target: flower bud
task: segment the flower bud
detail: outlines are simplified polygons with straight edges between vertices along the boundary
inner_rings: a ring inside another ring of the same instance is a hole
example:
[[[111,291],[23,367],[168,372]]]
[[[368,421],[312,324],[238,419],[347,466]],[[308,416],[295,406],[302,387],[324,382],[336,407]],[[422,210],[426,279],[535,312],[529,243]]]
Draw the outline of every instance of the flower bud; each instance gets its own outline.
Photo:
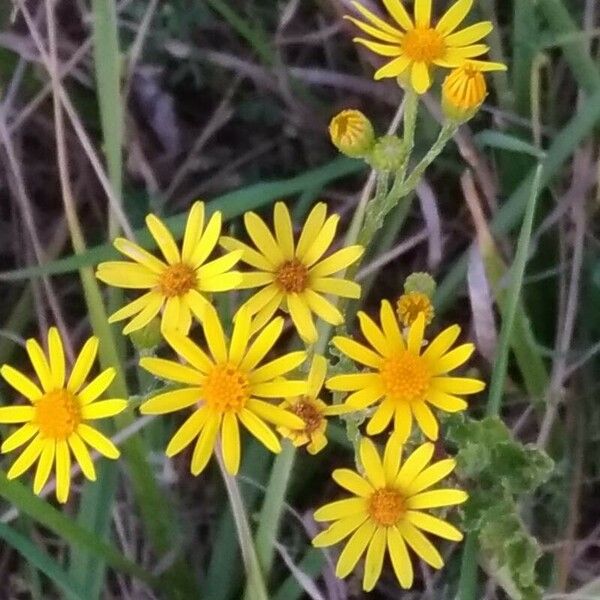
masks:
[[[405,293],[415,292],[419,292],[424,294],[431,298],[435,292],[436,288],[436,283],[433,277],[428,272],[415,272],[407,277],[404,284],[404,289]]]
[[[130,338],[133,344],[139,352],[151,350],[160,344],[162,340],[160,325],[160,319],[155,318],[144,327],[135,331],[130,334]]]
[[[344,154],[350,157],[357,158],[361,158],[367,155],[370,151],[374,142],[374,131],[370,120],[360,111],[351,109],[342,111],[331,120],[329,127],[329,131],[332,143]]]
[[[385,135],[377,140],[372,150],[368,159],[371,166],[378,171],[388,171],[393,172],[399,170],[404,164],[406,159],[407,153],[406,147],[404,143],[399,137],[392,135]]]

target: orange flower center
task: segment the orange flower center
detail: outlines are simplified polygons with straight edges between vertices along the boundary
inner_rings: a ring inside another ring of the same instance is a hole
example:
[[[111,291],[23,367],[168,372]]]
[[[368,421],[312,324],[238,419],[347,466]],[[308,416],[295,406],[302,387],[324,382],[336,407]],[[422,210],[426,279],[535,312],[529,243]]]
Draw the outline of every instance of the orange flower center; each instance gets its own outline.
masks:
[[[385,360],[380,368],[380,375],[387,394],[390,398],[398,402],[408,402],[423,401],[428,391],[431,377],[428,366],[423,358],[406,351],[400,353]]]
[[[284,262],[278,270],[276,276],[276,280],[283,292],[290,293],[301,293],[306,289],[309,278],[308,268],[295,258],[294,260]]]
[[[443,36],[434,29],[430,28],[415,28],[406,32],[403,39],[402,46],[405,53],[413,62],[420,62],[431,63],[443,57],[446,48]]]
[[[430,324],[434,316],[434,311],[433,306],[428,296],[420,292],[410,292],[400,297],[397,304],[397,311],[400,320],[405,327],[409,326],[416,320],[420,313],[424,313],[426,324]]]
[[[323,421],[323,416],[316,405],[307,397],[303,397],[296,402],[291,408],[292,412],[302,419],[305,423],[304,432],[309,435],[318,430]]]
[[[168,266],[160,276],[158,286],[160,291],[164,296],[169,297],[181,296],[197,286],[197,277],[193,268],[183,263],[180,263]]]
[[[387,488],[383,488],[375,491],[369,500],[368,511],[371,517],[377,524],[386,527],[394,526],[404,515],[406,511],[405,500],[404,496],[396,490]]]
[[[35,405],[36,411],[36,420],[40,430],[41,438],[47,438],[61,440],[67,439],[76,429],[81,421],[81,412],[79,403],[77,397],[66,389],[60,389],[46,393]]]
[[[211,408],[220,413],[231,412],[241,412],[250,396],[249,387],[249,381],[247,375],[230,363],[217,364],[208,375],[203,386],[203,397],[207,405]]]

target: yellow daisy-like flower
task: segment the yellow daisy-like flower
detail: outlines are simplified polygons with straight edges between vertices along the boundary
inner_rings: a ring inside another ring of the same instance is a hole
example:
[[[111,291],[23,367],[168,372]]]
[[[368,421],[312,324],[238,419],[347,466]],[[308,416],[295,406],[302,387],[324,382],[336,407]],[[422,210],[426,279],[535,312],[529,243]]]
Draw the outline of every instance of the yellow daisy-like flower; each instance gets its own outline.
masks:
[[[468,60],[461,66],[453,70],[446,78],[442,86],[442,104],[445,115],[454,120],[463,121],[471,118],[483,103],[487,95],[487,84],[483,73],[488,72],[506,70],[506,66],[502,63]]]
[[[145,294],[115,312],[108,321],[112,323],[133,317],[122,332],[126,335],[145,327],[163,309],[162,330],[178,328],[185,334],[191,328],[192,314],[201,321],[208,302],[205,294],[231,290],[238,286],[242,279],[240,273],[230,270],[239,260],[241,252],[232,252],[210,262],[206,262],[218,243],[222,224],[221,212],[215,212],[204,229],[205,214],[204,203],[196,202],[192,207],[187,220],[181,252],[167,227],[159,218],[151,214],[146,217],[146,224],[162,253],[165,261],[158,258],[131,241],[123,238],[115,239],[114,245],[118,251],[134,261],[113,261],[101,263],[98,267],[96,275],[103,282],[116,287],[148,290]]]
[[[260,217],[253,212],[245,213],[244,220],[247,231],[257,250],[233,238],[225,237],[221,238],[221,245],[231,251],[242,250],[242,261],[259,270],[243,274],[243,281],[239,288],[263,288],[244,304],[251,315],[256,315],[253,322],[253,331],[262,327],[272,318],[279,307],[288,311],[299,334],[306,343],[314,343],[317,338],[317,332],[312,316],[312,312],[332,325],[340,325],[344,319],[339,310],[322,295],[328,294],[350,298],[359,298],[361,288],[357,283],[331,276],[344,270],[361,256],[364,250],[362,246],[356,245],[343,248],[322,259],[333,241],[339,220],[338,214],[327,217],[327,206],[323,203],[318,203],[308,216],[297,243],[295,244],[290,213],[283,202],[277,202],[274,208],[274,236]]]
[[[141,405],[141,414],[164,414],[191,407],[196,408],[171,439],[166,450],[167,456],[172,457],[184,449],[197,438],[191,462],[191,472],[196,476],[205,468],[215,446],[219,433],[225,467],[234,476],[239,470],[241,448],[239,422],[271,451],[277,453],[281,451],[281,445],[275,434],[265,421],[276,426],[299,428],[304,424],[299,417],[268,402],[263,399],[283,398],[305,394],[307,385],[305,381],[287,380],[282,377],[300,365],[307,358],[304,351],[292,352],[259,366],[262,360],[275,344],[283,329],[283,318],[274,319],[250,342],[251,319],[247,310],[241,309],[236,318],[229,347],[220,321],[215,309],[211,307],[206,310],[202,324],[208,348],[209,355],[191,340],[177,331],[165,332],[165,337],[172,347],[188,364],[152,357],[141,358],[140,365],[155,376],[186,385],[182,388],[158,394]]]
[[[57,329],[53,327],[48,332],[48,356],[34,338],[26,341],[26,349],[41,387],[24,374],[8,365],[3,365],[0,374],[12,387],[29,400],[31,405],[0,407],[0,423],[23,424],[2,443],[1,452],[5,454],[30,443],[13,464],[7,474],[8,479],[13,479],[24,473],[37,461],[37,467],[34,480],[34,492],[38,495],[46,483],[54,464],[56,472],[56,497],[61,504],[67,501],[70,487],[71,453],[79,464],[84,475],[90,480],[96,480],[95,468],[86,444],[108,458],[115,459],[119,457],[119,451],[110,440],[85,422],[116,415],[126,409],[127,401],[120,399],[97,400],[109,386],[115,377],[115,370],[110,368],[103,371],[86,386],[85,382],[97,356],[98,338],[92,337],[84,344],[67,381],[65,358],[62,341]]]
[[[386,548],[399,584],[405,589],[412,587],[414,574],[408,547],[432,567],[438,569],[443,566],[443,559],[435,547],[423,533],[423,531],[451,541],[460,541],[464,537],[456,527],[422,510],[462,504],[468,497],[464,491],[456,489],[427,490],[454,470],[455,460],[445,459],[429,465],[434,451],[434,445],[430,443],[421,444],[402,464],[402,443],[398,434],[393,434],[387,443],[382,461],[372,440],[362,438],[359,450],[360,458],[365,473],[364,477],[349,469],[336,469],[332,475],[337,484],[352,493],[354,497],[330,503],[317,510],[314,516],[317,521],[333,522],[329,527],[314,538],[313,545],[317,547],[331,546],[350,536],[337,562],[336,575],[341,578],[348,576],[366,550],[363,589],[368,592],[374,588],[381,574]]]
[[[417,318],[419,314],[423,313],[425,320],[425,325],[430,324],[434,318],[435,312],[431,299],[424,293],[415,291],[411,291],[400,296],[397,303],[397,313],[401,324],[405,327],[410,326]]]
[[[307,451],[313,455],[321,451],[327,444],[327,438],[325,434],[327,426],[327,417],[346,413],[355,410],[342,404],[328,405],[319,398],[327,373],[327,360],[322,355],[314,355],[309,374],[306,394],[292,399],[284,400],[280,407],[290,411],[298,416],[303,422],[303,426],[299,428],[279,427],[278,430],[281,435],[291,440],[295,447],[306,445]]]
[[[394,416],[394,427],[404,441],[410,436],[413,414],[423,434],[433,441],[438,438],[439,426],[428,404],[447,412],[463,411],[468,404],[456,395],[478,394],[486,385],[477,379],[449,376],[450,372],[465,363],[474,351],[474,344],[467,343],[450,350],[461,331],[459,325],[453,325],[442,332],[422,351],[425,322],[424,314],[420,313],[409,329],[405,340],[391,304],[385,300],[381,306],[380,314],[381,328],[363,312],[358,313],[361,330],[372,349],[349,338],[338,336],[333,339],[334,346],[355,361],[372,369],[361,373],[334,376],[327,381],[327,387],[335,391],[352,392],[345,403],[358,410],[380,403],[367,426],[367,434],[374,435],[383,432]]]
[[[377,41],[361,38],[355,38],[355,42],[362,44],[375,53],[393,59],[374,73],[374,79],[403,76],[418,94],[424,94],[432,84],[430,69],[434,66],[452,68],[460,66],[466,59],[480,56],[488,51],[488,45],[477,43],[493,30],[492,22],[486,21],[477,23],[456,32],[456,30],[468,14],[473,4],[473,0],[458,0],[451,6],[434,27],[431,22],[432,0],[415,0],[414,20],[411,18],[400,0],[382,0],[388,12],[395,22],[394,26],[379,17],[357,2],[352,3],[367,21],[364,22],[349,16],[345,16],[364,32],[373,37]]]

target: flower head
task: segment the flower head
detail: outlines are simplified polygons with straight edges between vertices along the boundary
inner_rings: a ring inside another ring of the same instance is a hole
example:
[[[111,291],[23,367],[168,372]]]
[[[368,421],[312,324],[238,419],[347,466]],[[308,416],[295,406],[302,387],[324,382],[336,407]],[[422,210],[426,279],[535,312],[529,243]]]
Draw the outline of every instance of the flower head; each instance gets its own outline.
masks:
[[[423,314],[425,319],[425,325],[431,324],[435,314],[433,305],[429,296],[421,292],[413,291],[401,295],[397,303],[397,313],[401,324],[405,327],[412,325],[416,320],[419,314]]]
[[[221,230],[221,212],[215,212],[204,229],[204,204],[197,201],[189,212],[181,252],[167,227],[159,218],[152,214],[147,216],[146,224],[164,257],[164,261],[151,254],[136,244],[124,238],[118,238],[113,242],[116,249],[133,261],[115,261],[100,263],[96,275],[101,281],[117,287],[149,290],[143,295],[114,313],[108,320],[112,323],[133,317],[123,330],[125,335],[145,327],[162,309],[162,330],[178,328],[185,334],[191,328],[192,314],[201,320],[208,302],[205,294],[231,290],[241,282],[241,274],[230,270],[239,260],[241,252],[232,252],[210,262],[206,261],[217,245]]]
[[[281,435],[291,440],[295,447],[299,447],[305,445],[309,453],[314,455],[321,451],[328,442],[325,434],[327,426],[327,417],[346,413],[355,410],[341,404],[333,405],[328,405],[319,398],[325,380],[327,369],[327,360],[322,355],[315,355],[312,362],[308,378],[307,391],[305,395],[286,400],[279,406],[297,415],[303,422],[303,426],[299,428],[279,427],[278,430]]]
[[[460,66],[465,59],[480,56],[488,51],[488,47],[478,42],[490,33],[493,27],[491,21],[479,22],[456,32],[456,30],[468,14],[473,4],[473,0],[457,0],[447,11],[434,27],[431,22],[432,0],[415,0],[414,19],[410,17],[401,0],[383,0],[386,9],[395,22],[392,24],[382,19],[357,2],[352,2],[366,21],[347,16],[355,25],[374,39],[355,38],[356,41],[376,53],[393,59],[375,73],[375,79],[402,76],[418,94],[425,93],[430,87],[432,82],[430,70],[433,66],[452,68]]]
[[[24,473],[37,461],[37,467],[34,480],[34,493],[39,494],[48,479],[54,465],[56,473],[56,497],[60,503],[67,502],[70,486],[71,453],[79,464],[84,475],[91,480],[96,480],[95,469],[86,444],[90,446],[108,458],[117,459],[120,453],[111,441],[85,422],[116,415],[126,408],[127,402],[121,399],[97,400],[109,386],[115,377],[115,370],[110,368],[103,371],[86,386],[86,380],[96,358],[98,347],[98,338],[92,337],[84,344],[67,381],[65,358],[62,341],[57,328],[49,329],[47,355],[35,339],[26,340],[26,349],[39,382],[39,386],[24,374],[8,365],[3,365],[0,374],[16,390],[28,400],[30,404],[0,407],[0,423],[18,423],[23,425],[3,442],[0,452],[7,453],[28,444],[9,470],[6,477],[13,479]]]
[[[313,545],[317,547],[331,546],[350,536],[337,562],[336,575],[342,579],[349,574],[366,551],[363,585],[365,591],[372,590],[380,576],[386,549],[389,554],[395,574],[401,586],[406,589],[412,587],[414,574],[408,548],[437,570],[443,566],[443,559],[423,531],[451,541],[460,541],[463,537],[461,532],[445,521],[427,513],[423,510],[462,504],[468,497],[464,491],[456,489],[427,490],[453,471],[456,462],[452,459],[445,459],[429,465],[434,451],[434,444],[426,443],[419,447],[402,463],[402,443],[398,434],[392,434],[387,444],[382,462],[373,441],[362,438],[359,451],[364,477],[349,469],[338,469],[333,472],[333,479],[342,487],[352,493],[353,497],[328,504],[316,511],[314,516],[317,521],[334,522],[314,538]]]
[[[413,415],[424,434],[431,440],[437,440],[439,426],[428,404],[447,412],[463,411],[467,406],[466,402],[457,396],[477,393],[484,389],[485,384],[477,379],[449,376],[450,372],[465,363],[474,351],[474,344],[467,343],[450,350],[460,333],[460,327],[456,325],[449,327],[440,334],[422,351],[425,322],[424,313],[420,313],[410,327],[405,339],[391,305],[388,301],[383,301],[380,313],[381,328],[363,312],[359,312],[360,327],[372,349],[349,338],[338,336],[333,339],[334,345],[358,364],[367,366],[370,370],[360,373],[334,376],[327,381],[327,388],[338,391],[352,392],[345,402],[356,409],[364,409],[376,403],[378,407],[367,425],[367,434],[374,435],[382,432],[394,417],[394,427],[404,441],[410,436]]]
[[[344,154],[351,157],[362,157],[368,154],[374,143],[375,138],[372,124],[366,116],[361,112],[357,110],[344,110],[336,115],[331,121],[329,127],[329,131],[332,143]]]
[[[280,307],[288,311],[299,334],[306,343],[314,343],[318,337],[312,316],[313,312],[329,324],[338,325],[343,322],[343,316],[337,308],[322,295],[328,294],[357,299],[360,295],[360,286],[355,282],[331,276],[345,269],[359,258],[364,250],[362,246],[355,245],[343,248],[324,258],[323,257],[333,242],[339,220],[337,215],[327,216],[327,206],[323,203],[318,203],[308,216],[299,238],[295,243],[290,213],[283,202],[277,202],[274,208],[274,236],[259,216],[252,212],[246,213],[244,219],[247,231],[256,249],[230,237],[221,238],[221,244],[229,251],[243,251],[241,260],[258,270],[243,274],[242,288],[263,288],[243,305],[251,315],[256,315],[253,321],[253,332],[266,324]]]
[[[487,95],[487,85],[483,72],[506,70],[506,66],[501,63],[471,60],[456,68],[447,76],[442,86],[442,107],[447,118],[460,122],[468,120],[477,112]]]
[[[250,342],[250,317],[247,309],[241,309],[236,318],[231,339],[228,343],[215,308],[206,309],[202,324],[208,348],[208,354],[191,340],[177,331],[165,332],[165,337],[172,347],[188,364],[152,357],[141,358],[140,365],[155,376],[185,385],[181,388],[161,393],[144,402],[140,409],[143,414],[165,414],[194,406],[194,411],[177,431],[167,446],[166,453],[171,458],[196,440],[190,471],[197,476],[206,466],[219,436],[225,465],[230,474],[236,474],[239,468],[241,447],[239,428],[239,422],[272,452],[277,453],[282,449],[279,440],[265,421],[273,425],[294,428],[302,427],[303,422],[299,417],[263,399],[284,398],[306,394],[306,381],[288,380],[281,377],[300,365],[306,358],[305,351],[293,352],[258,366],[276,342],[283,329],[283,319],[275,318]]]

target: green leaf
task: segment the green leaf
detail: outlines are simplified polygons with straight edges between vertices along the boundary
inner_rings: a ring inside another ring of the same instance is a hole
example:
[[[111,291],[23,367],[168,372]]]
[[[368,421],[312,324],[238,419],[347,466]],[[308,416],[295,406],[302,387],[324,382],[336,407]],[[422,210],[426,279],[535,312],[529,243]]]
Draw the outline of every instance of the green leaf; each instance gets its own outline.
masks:
[[[542,161],[546,154],[533,145],[515,136],[501,132],[492,130],[485,130],[474,136],[475,141],[481,146],[505,150],[530,155]]]

